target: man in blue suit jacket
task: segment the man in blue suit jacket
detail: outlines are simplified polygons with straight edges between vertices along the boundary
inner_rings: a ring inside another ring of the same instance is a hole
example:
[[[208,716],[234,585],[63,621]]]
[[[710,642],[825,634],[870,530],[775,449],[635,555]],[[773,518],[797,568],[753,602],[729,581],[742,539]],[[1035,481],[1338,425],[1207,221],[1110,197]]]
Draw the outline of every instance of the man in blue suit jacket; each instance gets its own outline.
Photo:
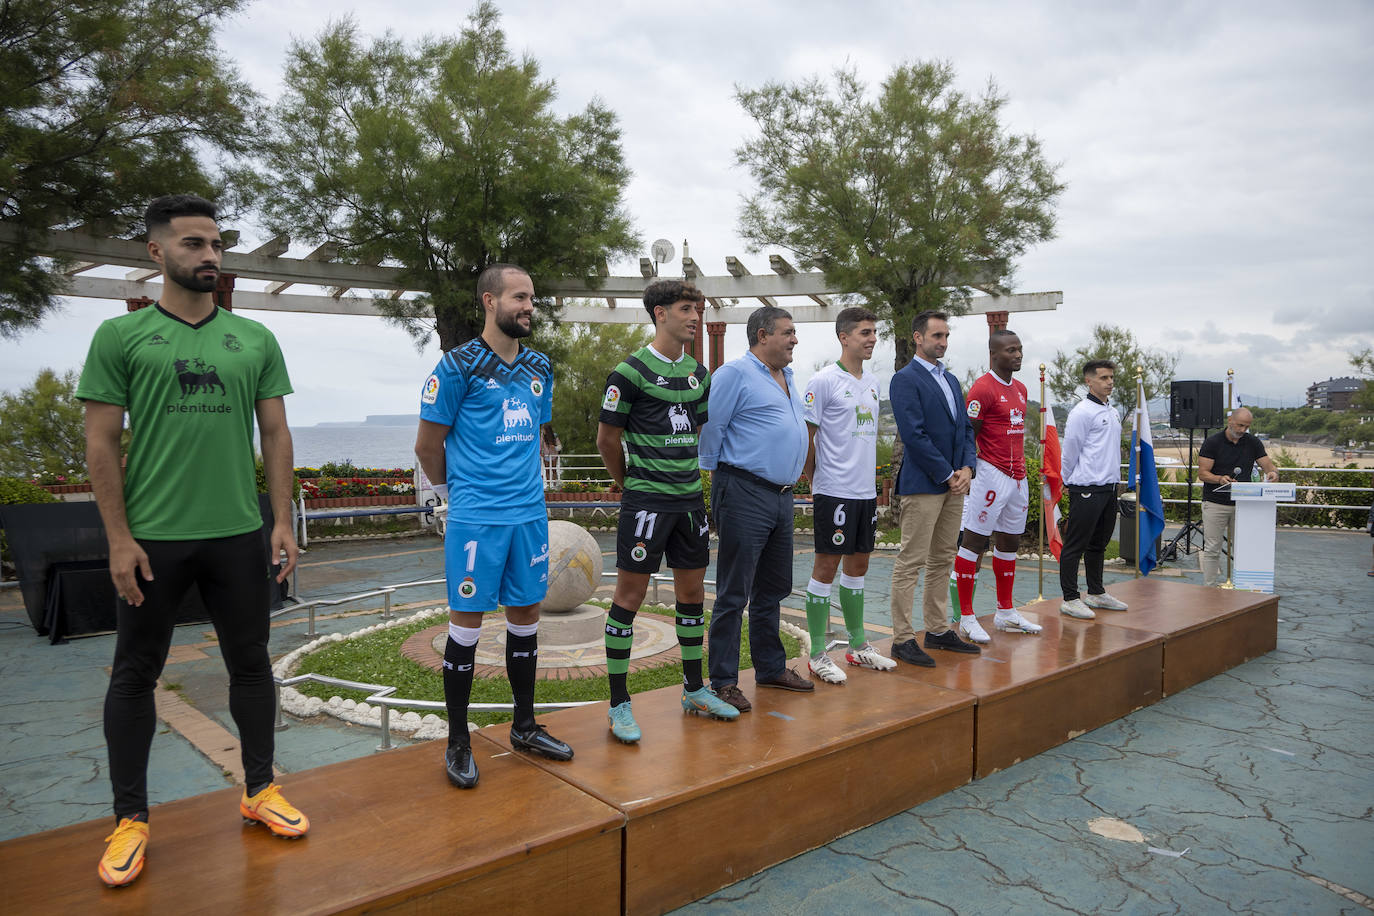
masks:
[[[894,566],[891,590],[891,615],[893,623],[893,656],[910,663],[933,668],[935,661],[918,645],[912,623],[913,597],[920,569],[925,568],[923,611],[925,629],[924,648],[978,654],[978,646],[962,641],[948,624],[948,580],[957,548],[964,498],[969,491],[976,459],[974,432],[965,411],[963,393],[957,379],[939,361],[946,351],[949,333],[948,313],[926,310],[915,317],[913,338],[917,355],[893,377],[890,387],[891,404],[905,451],[896,486],[901,512],[901,546]]]

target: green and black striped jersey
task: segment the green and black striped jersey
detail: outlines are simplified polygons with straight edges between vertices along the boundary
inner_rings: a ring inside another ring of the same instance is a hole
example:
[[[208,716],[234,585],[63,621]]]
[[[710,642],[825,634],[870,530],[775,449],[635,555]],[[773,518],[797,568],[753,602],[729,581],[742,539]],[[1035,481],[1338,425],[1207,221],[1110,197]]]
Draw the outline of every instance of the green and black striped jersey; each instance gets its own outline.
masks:
[[[623,429],[628,452],[624,497],[629,504],[665,511],[688,511],[704,508],[698,463],[698,431],[707,421],[709,373],[688,354],[672,363],[647,346],[624,359],[608,377],[599,420]]]

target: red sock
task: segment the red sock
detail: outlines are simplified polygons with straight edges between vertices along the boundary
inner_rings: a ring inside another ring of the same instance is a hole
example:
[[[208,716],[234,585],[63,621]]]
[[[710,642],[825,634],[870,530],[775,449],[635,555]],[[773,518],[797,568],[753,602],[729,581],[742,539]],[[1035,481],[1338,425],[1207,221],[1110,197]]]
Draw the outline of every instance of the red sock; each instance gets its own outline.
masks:
[[[972,604],[974,587],[977,570],[978,555],[965,548],[960,548],[954,562],[954,569],[961,616],[969,616],[973,615]]]
[[[994,550],[993,554],[992,565],[996,586],[997,607],[1003,609],[1010,609],[1014,608],[1013,589],[1015,578],[1015,554],[1001,552]]]

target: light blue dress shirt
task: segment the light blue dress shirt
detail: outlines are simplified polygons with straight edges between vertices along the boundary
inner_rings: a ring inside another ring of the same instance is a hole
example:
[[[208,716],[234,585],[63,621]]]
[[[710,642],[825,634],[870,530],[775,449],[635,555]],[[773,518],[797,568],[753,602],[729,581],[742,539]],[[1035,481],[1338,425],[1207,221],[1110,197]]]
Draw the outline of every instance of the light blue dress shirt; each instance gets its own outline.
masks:
[[[954,398],[951,388],[946,382],[944,374],[946,370],[942,363],[932,363],[917,355],[913,355],[913,359],[923,366],[936,382],[940,390],[944,393],[946,402],[951,418],[955,416],[956,410]]]
[[[790,366],[783,369],[790,397],[773,378],[768,367],[750,351],[743,356],[726,363],[712,373],[708,421],[702,429],[699,441],[699,464],[702,469],[715,470],[720,462],[748,471],[778,485],[790,485],[799,478],[807,454],[808,436],[804,415],[803,392],[796,386]]]

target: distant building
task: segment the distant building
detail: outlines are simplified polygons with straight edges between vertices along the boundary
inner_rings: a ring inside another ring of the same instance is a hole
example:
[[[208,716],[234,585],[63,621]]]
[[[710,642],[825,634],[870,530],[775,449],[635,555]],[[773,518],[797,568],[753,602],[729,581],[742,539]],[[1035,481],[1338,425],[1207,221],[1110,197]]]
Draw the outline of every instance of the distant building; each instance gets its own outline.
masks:
[[[1366,384],[1364,380],[1352,377],[1340,377],[1312,383],[1307,390],[1307,401],[1306,406],[1331,411],[1343,411],[1351,408],[1354,397]]]

